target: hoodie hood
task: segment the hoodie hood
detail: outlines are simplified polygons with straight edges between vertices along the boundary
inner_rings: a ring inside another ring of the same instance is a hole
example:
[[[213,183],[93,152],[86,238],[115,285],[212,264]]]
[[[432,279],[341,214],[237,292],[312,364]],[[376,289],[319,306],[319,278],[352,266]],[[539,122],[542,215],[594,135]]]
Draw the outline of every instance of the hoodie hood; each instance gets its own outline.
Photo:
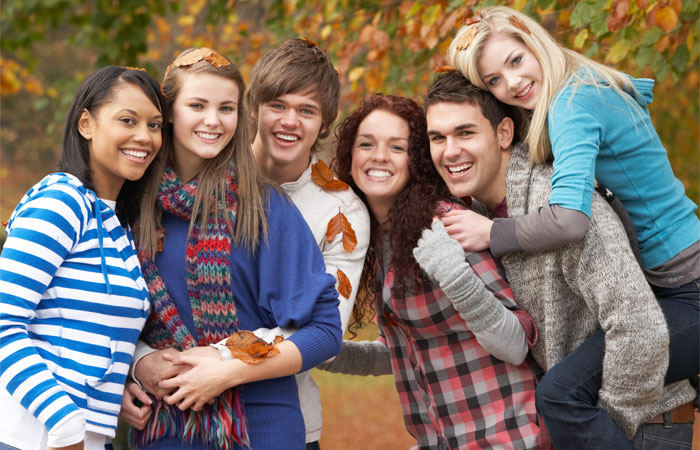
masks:
[[[100,199],[94,191],[86,188],[78,178],[71,174],[65,173],[55,173],[47,176],[29,190],[18,204],[9,221],[6,230],[10,232],[16,213],[21,210],[23,205],[38,193],[52,186],[59,185],[67,185],[78,191],[81,195],[85,202],[85,206],[97,220],[97,234],[99,246],[101,270],[105,281],[107,293],[111,295],[112,291],[107,274],[107,268],[103,240],[104,234],[108,233],[103,224],[103,219],[107,219],[114,214],[111,208]],[[81,225],[86,228],[86,222]]]
[[[642,108],[646,108],[653,100],[653,89],[655,82],[651,79],[642,78],[638,79],[630,77],[631,82],[636,91],[629,93]]]

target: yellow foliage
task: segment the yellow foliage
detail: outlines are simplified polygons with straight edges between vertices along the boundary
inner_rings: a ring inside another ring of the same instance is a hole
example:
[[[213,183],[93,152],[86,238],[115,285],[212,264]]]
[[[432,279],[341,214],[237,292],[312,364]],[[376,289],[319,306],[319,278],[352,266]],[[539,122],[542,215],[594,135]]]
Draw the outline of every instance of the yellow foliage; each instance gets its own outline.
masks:
[[[41,97],[44,93],[44,88],[41,82],[40,82],[34,78],[30,78],[25,81],[24,88],[26,91],[34,94]]]
[[[188,0],[188,5],[187,9],[190,14],[190,15],[194,16],[198,15],[206,4],[206,0]]]
[[[678,14],[671,6],[667,6],[663,5],[656,11],[655,18],[656,22],[662,30],[668,33],[673,30],[678,22]]]
[[[623,60],[627,55],[629,51],[633,48],[633,44],[626,40],[621,40],[611,46],[609,51],[606,56],[606,62],[617,63]]]
[[[350,82],[354,82],[360,79],[364,73],[366,68],[362,67],[354,67],[356,68],[351,69],[348,74],[348,79]]]
[[[180,27],[184,27],[193,26],[195,22],[195,16],[193,15],[183,15],[178,17],[177,22]]]
[[[321,39],[324,40],[328,38],[332,31],[332,28],[330,24],[328,24],[324,26],[321,31],[320,34]]]

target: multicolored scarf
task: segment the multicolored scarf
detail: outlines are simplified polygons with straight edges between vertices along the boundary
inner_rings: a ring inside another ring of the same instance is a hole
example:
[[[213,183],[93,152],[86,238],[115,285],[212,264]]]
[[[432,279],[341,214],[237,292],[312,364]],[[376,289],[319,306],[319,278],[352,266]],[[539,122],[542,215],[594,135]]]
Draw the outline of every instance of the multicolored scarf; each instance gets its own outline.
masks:
[[[192,335],[183,322],[172,299],[169,294],[153,259],[140,254],[142,269],[151,297],[151,311],[140,338],[157,350],[172,347],[182,350],[197,346],[205,346],[226,338],[238,329],[235,299],[231,286],[230,265],[230,251],[232,239],[224,213],[218,211],[209,218],[204,231],[197,220],[193,225],[188,236],[185,267],[187,288],[198,340]],[[164,437],[177,437],[191,441],[196,438],[219,449],[231,449],[234,442],[245,446],[249,444],[240,395],[237,388],[224,391],[211,405],[205,405],[201,411],[181,411],[176,407],[154,399],[153,413],[145,429],[141,431],[132,429],[131,443],[135,447],[144,446],[149,442]],[[178,179],[172,167],[167,166],[160,185],[157,201],[162,210],[176,215],[186,220],[190,220],[198,186],[197,178],[185,184]],[[226,209],[231,223],[235,228],[237,205],[237,188],[233,163],[228,174],[226,197]]]

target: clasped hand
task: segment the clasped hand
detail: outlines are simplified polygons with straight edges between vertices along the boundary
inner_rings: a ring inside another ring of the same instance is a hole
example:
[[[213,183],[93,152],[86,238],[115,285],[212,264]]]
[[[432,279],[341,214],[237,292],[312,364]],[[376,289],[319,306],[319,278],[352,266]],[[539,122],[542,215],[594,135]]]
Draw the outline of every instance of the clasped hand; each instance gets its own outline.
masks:
[[[182,352],[172,348],[158,351],[146,355],[136,364],[135,375],[147,392],[142,391],[134,381],[128,381],[125,388],[120,416],[128,423],[139,430],[144,429],[152,413],[152,400],[149,394],[170,404],[176,404],[181,411],[190,408],[198,411],[207,403],[211,403],[225,389],[218,389],[218,383],[211,382],[214,376],[221,373],[216,364],[212,364],[213,360],[220,361],[220,353],[213,347],[196,347]],[[135,399],[140,402],[141,406],[135,405]]]
[[[490,248],[490,235],[493,221],[471,210],[453,210],[444,214],[441,218],[447,232],[450,236],[457,240],[465,251],[481,251]]]

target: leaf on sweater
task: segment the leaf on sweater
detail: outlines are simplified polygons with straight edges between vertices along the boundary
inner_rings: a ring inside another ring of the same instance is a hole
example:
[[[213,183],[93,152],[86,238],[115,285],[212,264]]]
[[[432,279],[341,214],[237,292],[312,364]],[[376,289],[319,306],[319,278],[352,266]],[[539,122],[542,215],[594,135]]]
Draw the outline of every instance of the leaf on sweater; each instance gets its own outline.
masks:
[[[327,227],[326,238],[328,242],[332,242],[338,233],[342,233],[342,240],[344,249],[349,252],[353,251],[357,245],[357,239],[354,231],[350,223],[345,215],[340,212],[330,220]]]
[[[350,295],[352,291],[352,287],[351,283],[349,279],[344,272],[340,269],[338,269],[337,272],[338,287],[338,291],[341,295],[347,299],[349,299]]]
[[[272,343],[268,343],[262,339],[258,338],[253,332],[246,330],[241,330],[231,335],[225,343],[234,358],[250,364],[257,364],[267,359],[280,353],[276,345],[284,340],[283,336],[278,335]]]
[[[342,181],[334,178],[333,172],[331,170],[321,159],[318,162],[312,165],[312,171],[311,175],[314,182],[325,190],[332,191],[337,191],[349,189],[349,185]]]

